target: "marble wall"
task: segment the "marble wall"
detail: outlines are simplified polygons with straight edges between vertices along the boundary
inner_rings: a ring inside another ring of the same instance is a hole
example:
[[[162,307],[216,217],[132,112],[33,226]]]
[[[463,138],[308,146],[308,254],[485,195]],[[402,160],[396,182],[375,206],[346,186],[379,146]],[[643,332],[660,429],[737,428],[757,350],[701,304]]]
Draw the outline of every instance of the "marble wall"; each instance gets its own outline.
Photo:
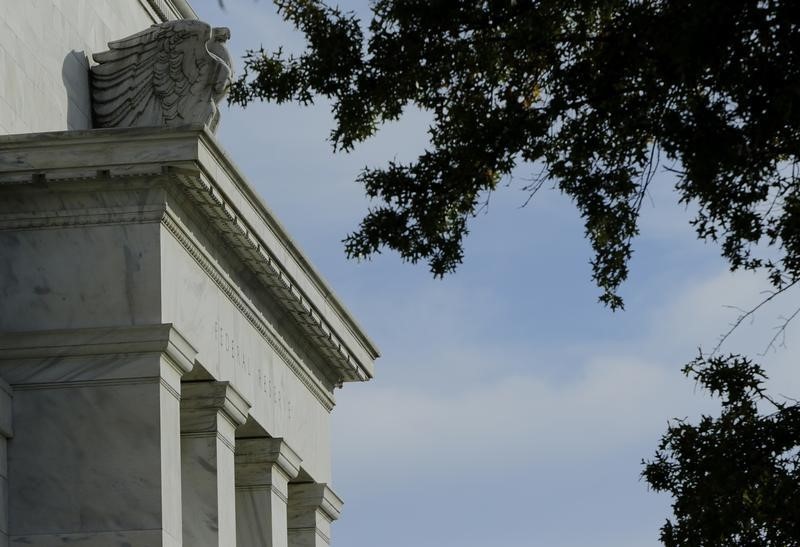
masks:
[[[152,324],[159,321],[159,250],[153,243],[158,238],[159,224],[94,226],[78,226],[14,232],[0,232],[0,250],[2,254],[0,288],[4,301],[0,309],[0,330],[7,331],[74,328],[97,326]]]
[[[251,404],[250,415],[270,436],[284,438],[303,457],[303,470],[318,482],[331,482],[329,414],[333,404],[333,383],[325,378],[322,363],[317,363],[307,341],[293,329],[290,318],[280,311],[281,304],[245,275],[237,275],[238,267],[228,254],[222,241],[202,232],[203,228],[171,200],[169,211],[181,219],[172,221],[161,231],[162,299],[162,321],[173,324],[197,345],[197,362],[216,379],[230,381]],[[316,389],[311,391],[306,383],[315,383]],[[313,374],[305,372],[310,367]]]
[[[212,137],[200,127],[171,130],[108,130],[0,137],[0,376],[8,382],[13,405],[0,411],[0,419],[13,418],[14,431],[0,423],[0,539],[40,547],[61,545],[139,547],[231,547],[237,543],[251,547],[323,547],[330,542],[330,523],[338,517],[342,502],[330,489],[330,416],[335,386],[369,377],[375,352],[361,331],[329,326],[353,321],[336,308],[318,308],[301,287],[320,286],[317,272],[296,268],[290,278],[278,260],[244,252],[255,248],[286,260],[298,252],[285,235],[273,231],[268,245],[257,222],[269,222],[269,211],[231,207],[228,197],[247,188],[235,169],[220,170],[221,150],[199,146]],[[279,271],[279,278],[263,275],[264,263]],[[214,159],[203,160],[197,149],[214,151]],[[2,505],[4,479],[8,478],[8,504]],[[365,355],[356,374],[352,355]],[[2,458],[4,446],[8,451],[6,475]],[[231,235],[247,233],[232,244]]]
[[[0,108],[0,134],[7,134],[89,128],[91,124],[91,116],[88,81],[88,69],[92,53],[107,50],[107,43],[142,30],[162,19],[147,0],[0,0]],[[166,2],[160,1],[159,5],[166,10]]]
[[[305,475],[325,484],[331,480],[329,413],[333,406],[334,381],[326,376],[324,361],[296,328],[280,303],[250,277],[203,218],[191,212],[191,206],[182,199],[174,181],[163,177],[134,178],[99,187],[88,181],[0,192],[0,218],[6,218],[18,211],[36,211],[42,225],[37,229],[0,230],[0,296],[0,332],[172,324],[196,347],[198,367],[217,380],[230,381],[252,405],[250,413],[260,429],[285,440],[302,455]]]

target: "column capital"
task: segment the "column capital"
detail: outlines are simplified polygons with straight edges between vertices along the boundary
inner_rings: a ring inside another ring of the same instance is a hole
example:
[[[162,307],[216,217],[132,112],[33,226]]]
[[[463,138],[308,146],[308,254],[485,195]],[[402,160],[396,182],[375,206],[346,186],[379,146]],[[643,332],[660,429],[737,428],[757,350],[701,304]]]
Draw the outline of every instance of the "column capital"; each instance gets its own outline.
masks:
[[[181,388],[181,428],[183,432],[202,430],[203,426],[198,420],[204,423],[203,418],[214,416],[219,412],[232,423],[234,428],[244,424],[249,412],[250,404],[228,381],[192,381],[182,383]],[[207,428],[217,427],[213,422],[209,422]]]
[[[107,356],[134,355],[160,353],[166,356],[168,361],[180,376],[192,370],[197,351],[185,337],[171,323],[116,327],[97,327],[0,333],[0,362],[25,362],[11,366],[4,363],[4,378],[11,386],[26,383],[63,383],[66,376],[72,381],[82,381],[151,375],[151,370],[142,370],[148,366],[142,363],[132,363],[122,368],[102,366],[109,362]],[[97,366],[86,367],[87,359],[98,358]],[[47,366],[31,366],[40,363]]]
[[[245,438],[237,439],[235,459],[237,467],[249,465],[259,465],[276,466],[290,480],[298,476],[302,460],[283,438],[275,438],[261,437],[259,438]]]
[[[326,483],[300,483],[290,484],[290,506],[296,509],[316,510],[320,511],[330,522],[339,519],[344,502]]]

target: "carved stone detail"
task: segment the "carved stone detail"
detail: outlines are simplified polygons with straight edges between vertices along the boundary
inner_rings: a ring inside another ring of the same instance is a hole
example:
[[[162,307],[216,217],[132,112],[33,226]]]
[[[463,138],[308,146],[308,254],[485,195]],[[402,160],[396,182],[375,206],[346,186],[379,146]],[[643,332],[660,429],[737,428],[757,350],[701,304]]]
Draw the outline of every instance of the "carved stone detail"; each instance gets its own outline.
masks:
[[[213,28],[206,23],[194,20],[178,20],[158,24],[126,38],[109,43],[109,50],[92,55],[96,65],[91,68],[93,118],[95,127],[136,127],[173,126],[197,123],[205,124],[213,131],[218,124],[219,114],[217,105],[226,95],[232,79],[232,65],[230,56],[224,44],[231,35],[225,27]]]

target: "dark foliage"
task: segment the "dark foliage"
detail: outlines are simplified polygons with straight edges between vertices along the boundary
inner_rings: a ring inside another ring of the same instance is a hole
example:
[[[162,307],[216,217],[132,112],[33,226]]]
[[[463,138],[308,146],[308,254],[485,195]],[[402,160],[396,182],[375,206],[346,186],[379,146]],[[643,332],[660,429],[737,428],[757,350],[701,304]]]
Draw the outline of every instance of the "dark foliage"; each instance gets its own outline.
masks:
[[[721,399],[722,410],[718,418],[703,416],[696,426],[681,420],[674,422],[663,437],[653,460],[646,463],[643,475],[653,490],[668,492],[674,497],[673,516],[661,529],[661,541],[668,547],[705,547],[732,546],[794,547],[800,545],[800,405],[773,401],[763,390],[762,381],[766,377],[760,367],[742,356],[707,358],[699,357],[684,368],[684,373],[694,378],[700,386]],[[759,406],[766,408],[768,413],[760,413]]]
[[[355,16],[314,0],[275,0],[281,14],[305,34],[309,46],[302,56],[251,50],[245,58],[245,72],[232,88],[231,101],[244,106],[254,100],[309,103],[320,95],[332,101],[336,124],[330,136],[335,148],[347,150],[374,134],[384,121],[397,119],[410,104],[432,113],[429,148],[413,163],[365,169],[358,178],[376,204],[344,243],[350,257],[367,258],[388,246],[410,262],[427,261],[435,276],[453,271],[463,258],[462,245],[471,218],[502,178],[521,166],[536,174],[526,188],[533,193],[548,179],[575,202],[594,250],[593,273],[604,303],[614,309],[623,306],[617,290],[626,278],[643,199],[660,164],[675,170],[679,200],[698,209],[693,224],[700,238],[717,242],[731,269],[764,270],[775,289],[766,302],[800,281],[800,187],[797,169],[800,152],[800,0],[374,0],[371,20],[364,26]],[[769,399],[762,387],[763,370],[743,357],[699,358],[683,370],[723,402],[719,418],[704,416],[696,426],[681,420],[671,425],[642,475],[653,489],[672,494],[674,515],[661,530],[666,546],[800,546],[800,408]]]
[[[230,101],[243,105],[255,99],[309,103],[318,95],[332,99],[336,125],[330,137],[335,147],[346,150],[372,135],[383,121],[397,119],[409,104],[433,113],[429,149],[414,162],[363,171],[359,179],[376,203],[356,231],[345,240],[350,257],[365,258],[387,246],[409,261],[427,260],[435,276],[452,271],[461,261],[468,220],[504,176],[524,162],[543,167],[538,180],[550,179],[575,202],[594,250],[593,275],[602,292],[601,300],[615,309],[623,304],[616,291],[625,278],[642,202],[660,156],[678,168],[679,199],[699,205],[695,228],[701,238],[718,241],[732,268],[766,269],[776,289],[800,276],[800,196],[796,168],[800,146],[800,1],[784,0],[376,0],[366,36],[355,16],[313,0],[278,0],[279,12],[306,35],[309,47],[301,57],[253,50],[246,57],[246,71],[234,85]],[[753,252],[758,242],[777,247],[772,260]]]

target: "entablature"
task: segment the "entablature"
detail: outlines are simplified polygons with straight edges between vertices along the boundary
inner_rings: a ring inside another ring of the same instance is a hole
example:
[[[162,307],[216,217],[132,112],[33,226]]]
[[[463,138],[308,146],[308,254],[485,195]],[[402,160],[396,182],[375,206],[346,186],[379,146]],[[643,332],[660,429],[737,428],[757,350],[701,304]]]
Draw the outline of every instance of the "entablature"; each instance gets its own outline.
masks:
[[[325,359],[329,374],[339,383],[368,380],[373,374],[373,362],[380,353],[274,216],[206,129],[200,125],[176,128],[107,129],[0,136],[0,185],[109,180],[121,177],[152,175],[171,179],[206,216],[244,265],[251,269],[264,287],[271,292],[290,315],[312,345]]]

